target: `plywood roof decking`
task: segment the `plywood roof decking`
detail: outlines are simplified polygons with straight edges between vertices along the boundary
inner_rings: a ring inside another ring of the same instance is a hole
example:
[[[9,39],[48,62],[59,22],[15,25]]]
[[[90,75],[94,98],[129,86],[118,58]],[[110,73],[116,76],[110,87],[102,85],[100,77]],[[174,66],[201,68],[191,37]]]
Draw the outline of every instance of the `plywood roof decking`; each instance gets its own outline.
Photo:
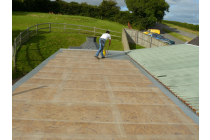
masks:
[[[13,107],[12,114],[13,120],[12,127],[13,139],[56,139],[69,140],[78,139],[125,140],[142,139],[146,140],[157,139],[184,139],[199,140],[199,126],[190,118],[144,75],[128,60],[111,59],[107,58],[102,60],[98,60],[93,57],[96,51],[87,51],[67,50],[62,53],[58,53],[55,58],[51,60],[38,72],[25,82],[16,88],[13,92],[12,101]]]
[[[167,87],[184,102],[192,108],[197,113],[199,113],[199,48],[196,46],[185,44],[180,44],[182,45],[165,46],[161,47],[144,49],[138,50],[133,50],[128,52],[128,55],[138,63],[152,75],[165,85]]]

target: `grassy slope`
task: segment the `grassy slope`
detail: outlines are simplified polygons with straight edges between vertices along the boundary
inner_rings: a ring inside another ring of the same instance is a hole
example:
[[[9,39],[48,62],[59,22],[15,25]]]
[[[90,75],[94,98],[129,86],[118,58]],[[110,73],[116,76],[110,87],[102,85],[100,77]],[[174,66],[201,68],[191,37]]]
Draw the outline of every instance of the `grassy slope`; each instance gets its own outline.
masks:
[[[129,46],[131,50],[136,49],[143,49],[146,48],[137,44],[135,44],[129,43]]]
[[[177,33],[166,29],[164,27],[163,30],[164,31],[174,37],[185,42],[188,41],[192,40],[193,38],[188,37]]]
[[[50,23],[48,22],[55,23],[63,23],[72,24],[83,25],[87,26],[94,27],[94,26],[100,28],[107,29],[115,31],[122,32],[122,28],[126,28],[126,26],[117,23],[101,20],[88,17],[77,16],[61,15],[53,15],[45,13],[31,12],[13,12],[12,18],[12,22],[13,24],[12,29],[13,33],[12,34],[13,40],[11,41],[14,41],[14,38],[18,36],[20,32],[27,29],[27,27],[30,27],[38,23]],[[111,45],[114,46],[115,44]],[[113,43],[115,43],[114,40]],[[121,46],[120,46],[118,47],[123,47]]]
[[[199,31],[195,31],[182,27],[175,25],[167,23],[166,24],[163,20],[162,23],[163,24],[170,26],[170,27],[175,28],[179,30],[180,30],[191,33],[197,35],[199,35]]]
[[[13,72],[13,79],[18,77],[25,73],[25,74],[29,72],[50,56],[54,53],[61,48],[67,48],[70,46],[79,46],[85,42],[86,36],[88,35],[63,33],[51,32],[52,33],[39,34],[35,36],[22,45],[20,49],[17,54],[16,63],[16,73]],[[13,45],[14,38],[18,36],[20,32],[25,30],[30,27],[38,23],[60,23],[75,24],[101,28],[115,31],[122,32],[122,28],[126,28],[126,26],[117,23],[86,17],[77,16],[61,15],[51,15],[46,13],[30,12],[13,12],[12,19],[12,43]],[[109,49],[112,50],[123,50],[123,46],[120,40],[112,40],[112,43]],[[108,40],[105,46],[108,47]],[[98,43],[98,38],[97,41]]]
[[[165,32],[173,36],[174,36],[174,37],[186,42],[187,41],[191,40],[194,38],[190,38],[186,36],[184,36],[179,34],[166,29],[163,29]],[[163,20],[162,23],[163,24],[164,24],[176,29],[191,33],[197,35],[199,35],[199,31],[195,31],[185,28],[175,25],[167,23],[166,24]]]

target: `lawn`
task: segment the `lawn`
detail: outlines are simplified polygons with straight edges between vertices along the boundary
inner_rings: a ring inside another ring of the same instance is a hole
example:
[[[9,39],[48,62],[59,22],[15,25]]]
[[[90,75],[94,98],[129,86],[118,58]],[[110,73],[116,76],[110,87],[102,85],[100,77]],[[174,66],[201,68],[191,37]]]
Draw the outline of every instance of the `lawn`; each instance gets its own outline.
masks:
[[[194,38],[192,38],[185,36],[182,35],[171,31],[163,28],[164,31],[169,34],[177,38],[178,39],[179,39],[185,42],[188,41],[192,40]],[[166,24],[163,20],[162,23],[163,24],[164,24],[176,29],[184,31],[190,33],[197,35],[199,35],[199,31],[195,31],[185,28],[175,25],[167,23]]]
[[[87,26],[100,28],[108,30],[108,29],[111,30],[119,32],[122,32],[122,28],[126,28],[128,27],[117,23],[104,20],[96,19],[88,17],[79,16],[61,15],[54,15],[46,13],[32,12],[14,12],[13,10],[12,15],[12,41],[14,41],[14,38],[18,36],[22,30],[23,31],[27,29],[27,28],[37,24],[44,23],[63,23],[70,24],[83,25]],[[113,34],[112,31],[111,34]]]
[[[180,30],[194,34],[199,36],[199,31],[195,31],[182,27],[175,25],[167,23],[166,23],[163,21],[162,20],[162,24],[164,24],[176,29]]]
[[[191,40],[192,40],[192,38],[185,36],[182,35],[172,31],[168,30],[164,28],[163,27],[163,31],[164,31],[172,36],[174,36],[176,38],[185,42]]]
[[[57,29],[51,30],[53,31],[49,33],[39,34],[36,35],[23,44],[17,53],[16,58],[16,74],[13,70],[12,77],[13,79],[21,76],[29,72],[50,56],[61,48],[67,48],[70,46],[79,46],[83,44],[86,40],[86,36],[94,36],[94,34],[87,34],[87,32],[83,32],[83,34],[71,33],[70,34],[67,30],[64,34],[64,31],[60,29],[56,30]],[[96,19],[88,17],[77,16],[63,15],[54,15],[46,13],[32,12],[14,12],[13,10],[12,15],[12,46],[15,39],[21,32],[34,25],[43,23],[59,23],[74,24],[87,26],[99,28],[116,31],[122,33],[122,28],[126,28],[126,26],[117,23],[104,20]],[[109,50],[116,50],[123,51],[123,46],[120,39],[112,37],[112,42]],[[110,32],[111,35],[116,35],[121,36],[121,34],[117,34],[113,32]],[[106,31],[100,30],[95,30],[98,32],[104,32]],[[97,34],[97,44],[98,42],[98,38],[101,34]],[[105,46],[108,47],[108,40]],[[50,24],[46,24],[47,27]],[[87,27],[82,27],[85,29]],[[48,30],[50,29],[45,29]]]
[[[141,49],[146,48],[137,44],[135,44],[129,43],[130,50],[137,49]]]

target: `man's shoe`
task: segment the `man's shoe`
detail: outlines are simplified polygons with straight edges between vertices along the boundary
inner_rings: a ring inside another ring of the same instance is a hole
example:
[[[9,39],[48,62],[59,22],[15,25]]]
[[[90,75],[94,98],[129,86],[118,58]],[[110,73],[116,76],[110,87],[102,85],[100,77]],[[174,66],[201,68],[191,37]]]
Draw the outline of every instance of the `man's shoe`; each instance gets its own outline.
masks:
[[[102,59],[106,57],[101,57]]]
[[[101,59],[97,56],[94,56],[98,59]]]

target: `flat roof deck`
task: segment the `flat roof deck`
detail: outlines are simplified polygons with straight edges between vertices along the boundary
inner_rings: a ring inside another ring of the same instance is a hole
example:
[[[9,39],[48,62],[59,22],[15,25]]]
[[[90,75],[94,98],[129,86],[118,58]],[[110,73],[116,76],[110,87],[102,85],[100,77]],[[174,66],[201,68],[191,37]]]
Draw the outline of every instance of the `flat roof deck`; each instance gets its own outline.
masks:
[[[14,140],[21,139],[40,139],[44,140],[49,139],[57,140],[78,139],[92,139],[117,140],[121,139],[125,140],[144,139],[142,140],[162,139],[175,139],[179,140],[184,139],[199,140],[199,134],[198,116],[175,98],[166,88],[156,81],[147,73],[143,70],[123,52],[109,51],[108,58],[99,60],[94,57],[96,51],[84,50],[69,50],[61,49],[16,83],[13,85],[12,104],[12,131]]]

